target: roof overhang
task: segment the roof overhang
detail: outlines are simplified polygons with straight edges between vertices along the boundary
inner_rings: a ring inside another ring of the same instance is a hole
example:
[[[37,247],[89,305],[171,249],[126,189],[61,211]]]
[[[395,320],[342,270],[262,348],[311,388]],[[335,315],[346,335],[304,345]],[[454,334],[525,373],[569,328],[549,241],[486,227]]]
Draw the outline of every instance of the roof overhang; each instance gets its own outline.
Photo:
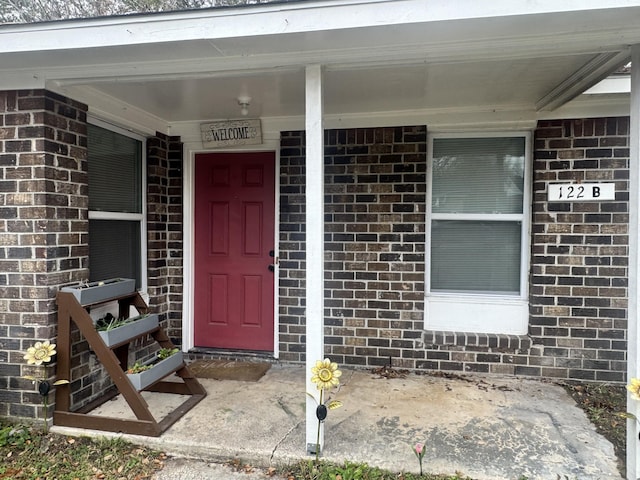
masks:
[[[304,66],[312,64],[324,65],[325,113],[330,118],[425,118],[446,117],[450,119],[496,114],[505,119],[533,119],[550,114],[604,78],[629,59],[629,46],[640,42],[640,1],[566,0],[515,1],[439,0],[342,0],[321,2],[307,1],[228,8],[18,25],[0,25],[0,89],[46,87],[88,103],[93,110],[126,117],[135,111],[141,122],[152,122],[155,127],[239,116],[237,96],[251,96],[250,115],[266,118],[294,118],[304,116]]]

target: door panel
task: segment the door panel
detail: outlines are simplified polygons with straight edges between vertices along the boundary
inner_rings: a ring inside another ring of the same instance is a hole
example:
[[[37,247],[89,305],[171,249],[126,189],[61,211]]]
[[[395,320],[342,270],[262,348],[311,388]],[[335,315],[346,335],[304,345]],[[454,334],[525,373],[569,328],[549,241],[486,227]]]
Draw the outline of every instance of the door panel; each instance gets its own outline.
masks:
[[[272,351],[274,342],[274,274],[268,269],[273,260],[268,253],[274,248],[275,194],[275,157],[272,152],[222,153],[196,155],[195,162],[195,285],[194,314],[195,346],[205,347]]]

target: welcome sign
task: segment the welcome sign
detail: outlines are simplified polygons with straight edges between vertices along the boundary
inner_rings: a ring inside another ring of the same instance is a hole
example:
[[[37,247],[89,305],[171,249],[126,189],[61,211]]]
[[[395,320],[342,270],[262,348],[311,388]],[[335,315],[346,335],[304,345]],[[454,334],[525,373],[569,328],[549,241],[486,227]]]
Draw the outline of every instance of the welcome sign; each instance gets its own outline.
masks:
[[[222,121],[203,124],[201,126],[202,141],[205,148],[216,148],[232,146],[251,145],[257,145],[262,143],[261,119],[241,119],[237,120]]]

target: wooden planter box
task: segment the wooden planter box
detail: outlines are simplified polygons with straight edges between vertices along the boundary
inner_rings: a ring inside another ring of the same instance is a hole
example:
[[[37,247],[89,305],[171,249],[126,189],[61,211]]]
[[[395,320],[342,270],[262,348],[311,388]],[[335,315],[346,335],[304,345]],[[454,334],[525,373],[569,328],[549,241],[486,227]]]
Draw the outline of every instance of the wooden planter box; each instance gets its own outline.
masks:
[[[150,369],[139,373],[131,374],[126,374],[136,390],[141,391],[179,369],[183,364],[183,356],[182,352],[178,352],[157,363]]]
[[[113,329],[104,331],[97,331],[103,340],[108,347],[124,343],[130,340],[143,335],[158,328],[159,323],[158,314],[151,314],[149,315],[141,316],[134,320],[133,319],[128,323]]]
[[[81,305],[88,305],[98,303],[113,298],[135,292],[135,279],[115,278],[97,282],[93,282],[83,285],[71,286],[63,287],[60,291],[72,293]]]

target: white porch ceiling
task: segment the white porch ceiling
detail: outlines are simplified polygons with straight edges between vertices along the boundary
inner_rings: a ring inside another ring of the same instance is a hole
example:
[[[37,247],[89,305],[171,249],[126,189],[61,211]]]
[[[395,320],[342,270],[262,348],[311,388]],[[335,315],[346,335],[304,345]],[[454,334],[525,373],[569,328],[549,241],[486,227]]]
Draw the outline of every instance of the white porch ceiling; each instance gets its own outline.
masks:
[[[554,109],[598,81],[627,59],[629,45],[640,43],[640,1],[627,0],[575,0],[526,2],[507,0],[449,2],[445,0],[339,0],[331,2],[296,2],[279,5],[160,15],[149,15],[25,26],[0,27],[0,88],[25,88],[42,85],[94,106],[141,112],[165,124],[239,117],[238,95],[251,96],[250,117],[295,117],[304,115],[304,66],[312,63],[325,65],[325,114],[330,115],[372,115],[392,112],[485,110],[534,112],[543,108]]]
[[[327,69],[325,73],[325,113],[329,115],[428,109],[444,109],[475,108],[489,105],[496,109],[520,107],[531,108],[532,104],[593,57],[587,54],[539,59],[461,63],[457,64],[408,64],[354,68]],[[90,84],[99,92],[141,109],[170,123],[204,119],[239,117],[238,95],[251,96],[250,116],[283,117],[304,115],[304,71],[300,69],[286,69],[279,71],[254,73],[250,72],[209,77],[135,81],[101,81]]]

